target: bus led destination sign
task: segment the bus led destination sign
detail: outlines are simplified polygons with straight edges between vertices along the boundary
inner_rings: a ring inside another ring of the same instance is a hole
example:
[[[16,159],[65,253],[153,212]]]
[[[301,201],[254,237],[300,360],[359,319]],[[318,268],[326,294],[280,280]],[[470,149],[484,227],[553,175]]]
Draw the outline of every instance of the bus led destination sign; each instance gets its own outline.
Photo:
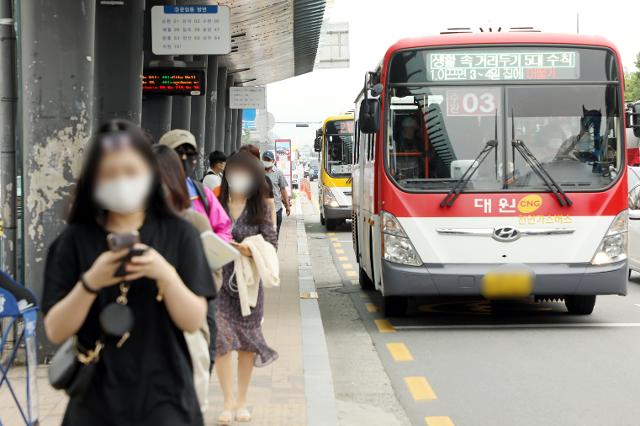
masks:
[[[560,51],[548,50],[498,51],[466,51],[458,49],[442,51],[427,53],[427,76],[430,81],[478,81],[501,80],[575,80],[580,78],[579,59],[578,52],[566,50]]]
[[[205,74],[203,69],[148,69],[144,71],[143,80],[143,93],[148,94],[180,95],[197,96],[204,94],[205,82]]]

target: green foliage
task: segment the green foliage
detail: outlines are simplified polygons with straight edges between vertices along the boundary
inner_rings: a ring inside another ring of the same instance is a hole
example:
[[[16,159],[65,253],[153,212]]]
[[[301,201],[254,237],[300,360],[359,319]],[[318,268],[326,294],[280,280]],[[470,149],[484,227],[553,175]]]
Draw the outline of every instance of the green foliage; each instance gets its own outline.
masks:
[[[625,74],[625,100],[632,101],[640,100],[640,52],[636,57],[635,65],[637,70]]]

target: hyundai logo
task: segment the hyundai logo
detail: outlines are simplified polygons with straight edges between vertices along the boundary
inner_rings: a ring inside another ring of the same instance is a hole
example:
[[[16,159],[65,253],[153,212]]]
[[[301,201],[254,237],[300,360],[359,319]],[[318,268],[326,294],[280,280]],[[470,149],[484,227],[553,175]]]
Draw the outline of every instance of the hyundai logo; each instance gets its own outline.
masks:
[[[511,242],[516,240],[520,238],[521,234],[519,230],[513,227],[499,227],[494,229],[492,236],[495,240],[502,242]]]

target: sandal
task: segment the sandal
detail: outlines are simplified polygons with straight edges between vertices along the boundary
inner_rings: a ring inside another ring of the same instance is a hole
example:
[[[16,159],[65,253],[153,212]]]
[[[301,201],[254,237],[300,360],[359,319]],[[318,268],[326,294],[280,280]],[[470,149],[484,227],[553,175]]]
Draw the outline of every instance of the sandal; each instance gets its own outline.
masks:
[[[223,410],[220,414],[217,419],[217,425],[223,426],[227,426],[232,424],[234,419],[233,413],[232,412],[228,410]]]
[[[243,407],[243,408],[237,410],[236,413],[236,421],[241,422],[251,422],[252,419],[251,414],[248,410],[248,409]]]

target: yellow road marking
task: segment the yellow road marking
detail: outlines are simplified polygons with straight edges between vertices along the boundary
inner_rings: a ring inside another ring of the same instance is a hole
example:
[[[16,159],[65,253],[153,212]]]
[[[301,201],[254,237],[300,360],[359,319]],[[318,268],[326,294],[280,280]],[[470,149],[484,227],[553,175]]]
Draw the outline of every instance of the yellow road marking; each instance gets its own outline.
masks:
[[[336,248],[341,248],[341,243],[337,242],[333,242],[333,246]]]
[[[447,416],[428,416],[430,417],[425,417],[425,421],[427,426],[455,426],[452,420]]]
[[[344,254],[344,250],[342,249],[335,249],[336,254]]]
[[[349,263],[343,263],[342,266],[345,269],[353,269],[353,265]]]
[[[330,237],[329,239],[334,242],[338,241],[338,238],[336,237]]]
[[[415,401],[419,401],[434,400],[438,398],[435,393],[427,381],[425,377],[417,376],[413,376],[411,377],[405,377],[404,380],[408,389],[412,396]]]
[[[373,303],[365,303],[365,306],[368,312],[378,312],[378,306]]]
[[[346,256],[339,256],[338,259],[340,261],[348,261],[348,257]]]
[[[353,280],[351,281],[352,285],[358,285],[360,284],[358,280]]]
[[[348,270],[346,271],[345,272],[348,277],[357,277],[357,272],[352,270]]]
[[[413,361],[414,359],[411,353],[404,343],[398,342],[396,343],[387,343],[386,346],[388,350],[393,358],[395,362],[400,362]]]
[[[327,235],[330,236],[334,236],[337,234],[334,232],[328,232]]]
[[[380,333],[393,333],[396,331],[394,327],[391,324],[388,319],[375,319],[374,322],[378,329]]]

